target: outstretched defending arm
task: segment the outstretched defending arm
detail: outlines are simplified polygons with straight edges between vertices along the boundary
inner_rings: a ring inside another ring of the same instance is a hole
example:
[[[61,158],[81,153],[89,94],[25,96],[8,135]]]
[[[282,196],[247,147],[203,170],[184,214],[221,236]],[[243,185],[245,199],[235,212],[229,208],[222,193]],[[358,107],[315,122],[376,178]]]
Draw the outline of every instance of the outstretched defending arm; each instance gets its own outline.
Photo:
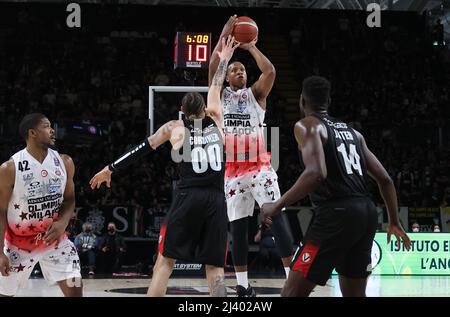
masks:
[[[218,53],[223,50],[222,49],[222,39],[224,38],[228,38],[231,34],[233,30],[235,24],[237,20],[237,15],[232,15],[228,20],[224,26],[218,41],[212,53],[210,58],[208,78],[208,86],[211,86],[212,81],[220,62],[220,57]]]
[[[214,75],[211,85],[208,91],[207,104],[207,114],[211,116],[215,121],[218,127],[221,128],[223,127],[223,110],[220,103],[220,97],[221,91],[226,74],[227,70],[227,65],[233,54],[235,50],[240,44],[234,42],[234,37],[228,36],[227,40],[223,37],[221,40],[222,44],[222,50],[217,52],[220,60],[217,70]]]
[[[169,140],[173,143],[179,142],[181,140],[174,140],[174,136],[172,134],[173,129],[180,125],[179,120],[173,120],[166,123],[162,126],[151,136],[146,139],[140,144],[122,155],[112,163],[105,167],[92,178],[89,183],[92,189],[99,188],[103,182],[106,182],[107,187],[110,188],[111,175],[114,171],[124,169],[133,163],[157,148],[164,143]]]
[[[355,131],[361,143],[362,150],[367,166],[368,173],[377,183],[388,212],[389,218],[389,223],[387,235],[387,240],[389,244],[392,233],[396,237],[397,241],[403,240],[407,249],[411,247],[411,242],[401,225],[398,218],[398,209],[397,196],[394,184],[391,178],[376,156],[370,151],[363,136],[359,132]]]

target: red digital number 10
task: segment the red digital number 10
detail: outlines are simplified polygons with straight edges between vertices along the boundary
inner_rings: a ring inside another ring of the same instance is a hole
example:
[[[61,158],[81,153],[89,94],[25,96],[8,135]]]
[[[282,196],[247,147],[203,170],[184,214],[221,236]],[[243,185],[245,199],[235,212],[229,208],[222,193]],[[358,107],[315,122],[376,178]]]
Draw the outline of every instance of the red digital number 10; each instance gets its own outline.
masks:
[[[193,57],[193,51],[192,44],[189,44],[188,47],[188,61],[192,61],[193,60],[201,62],[206,62],[207,60],[207,45],[195,45],[195,54]]]

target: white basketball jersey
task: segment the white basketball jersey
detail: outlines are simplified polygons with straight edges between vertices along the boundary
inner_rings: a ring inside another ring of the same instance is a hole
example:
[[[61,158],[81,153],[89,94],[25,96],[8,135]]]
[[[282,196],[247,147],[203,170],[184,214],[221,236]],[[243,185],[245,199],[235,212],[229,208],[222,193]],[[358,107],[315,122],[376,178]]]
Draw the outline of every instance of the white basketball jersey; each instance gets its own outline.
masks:
[[[15,180],[13,192],[9,202],[7,215],[8,219],[9,231],[13,234],[19,236],[32,236],[46,231],[53,221],[58,218],[59,209],[63,201],[63,196],[66,185],[67,177],[65,166],[61,157],[57,151],[48,149],[48,155],[42,163],[38,162],[25,148],[12,156],[15,167]]]
[[[251,136],[262,135],[265,112],[258,103],[253,94],[251,88],[245,88],[234,91],[229,87],[226,87],[223,91],[221,100],[223,108],[224,120],[224,130],[226,134],[243,135]]]

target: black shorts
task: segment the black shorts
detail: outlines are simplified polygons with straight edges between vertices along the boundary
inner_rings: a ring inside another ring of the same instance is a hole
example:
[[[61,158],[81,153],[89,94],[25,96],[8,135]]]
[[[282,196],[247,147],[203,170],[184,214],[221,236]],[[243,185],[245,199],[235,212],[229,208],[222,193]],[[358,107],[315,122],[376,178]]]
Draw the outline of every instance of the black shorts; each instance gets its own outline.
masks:
[[[314,217],[302,243],[295,254],[291,266],[292,271],[300,271],[306,279],[319,285],[324,285],[331,275],[334,268],[340,275],[351,278],[365,278],[371,273],[371,250],[378,222],[376,208],[372,201],[366,198],[342,198],[324,203],[314,210]]]
[[[174,259],[222,267],[225,265],[228,244],[227,237],[227,229],[228,221],[224,191],[211,187],[194,187],[196,188],[178,189],[170,209],[161,228],[158,246],[158,252],[166,257]]]

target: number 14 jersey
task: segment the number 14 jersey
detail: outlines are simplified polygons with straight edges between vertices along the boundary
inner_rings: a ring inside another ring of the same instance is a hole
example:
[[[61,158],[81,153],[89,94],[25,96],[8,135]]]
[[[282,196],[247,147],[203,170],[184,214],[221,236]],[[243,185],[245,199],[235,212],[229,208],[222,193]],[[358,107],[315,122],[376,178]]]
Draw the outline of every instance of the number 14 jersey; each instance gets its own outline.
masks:
[[[328,137],[327,141],[323,146],[327,171],[327,177],[310,196],[311,200],[314,205],[318,205],[328,200],[339,198],[348,197],[368,196],[367,183],[367,169],[360,142],[354,130],[345,123],[327,115],[313,115],[323,123],[327,130]]]

